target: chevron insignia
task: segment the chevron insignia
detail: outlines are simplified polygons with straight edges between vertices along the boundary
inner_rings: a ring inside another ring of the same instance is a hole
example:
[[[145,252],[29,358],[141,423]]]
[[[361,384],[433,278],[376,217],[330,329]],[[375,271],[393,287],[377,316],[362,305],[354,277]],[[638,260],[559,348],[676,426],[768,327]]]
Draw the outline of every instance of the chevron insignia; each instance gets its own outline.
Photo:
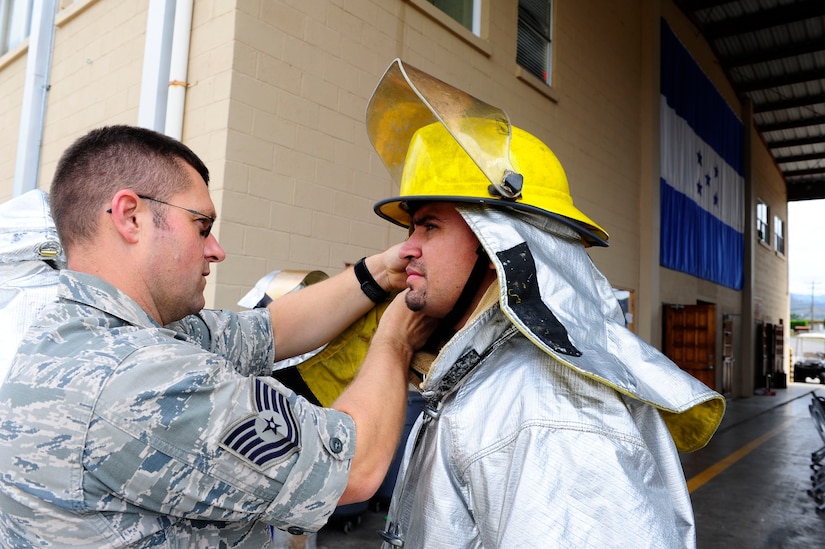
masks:
[[[271,466],[285,459],[300,448],[300,435],[298,426],[286,397],[261,380],[255,379],[253,402],[258,414],[251,414],[240,420],[227,429],[221,437],[220,446],[231,452],[261,470]]]

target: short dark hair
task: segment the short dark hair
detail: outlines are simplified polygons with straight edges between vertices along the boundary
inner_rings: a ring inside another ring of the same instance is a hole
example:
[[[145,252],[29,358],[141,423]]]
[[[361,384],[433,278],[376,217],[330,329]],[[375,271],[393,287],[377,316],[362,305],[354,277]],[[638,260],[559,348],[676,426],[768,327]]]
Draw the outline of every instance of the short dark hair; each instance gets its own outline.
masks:
[[[179,192],[186,191],[189,184],[185,174],[185,163],[194,168],[208,186],[209,174],[207,167],[191,149],[177,140],[148,129],[125,125],[113,125],[93,130],[77,140],[65,151],[58,163],[50,190],[50,204],[55,225],[64,248],[68,249],[75,243],[91,239],[97,231],[97,218],[117,191],[128,188],[139,194],[165,200]]]

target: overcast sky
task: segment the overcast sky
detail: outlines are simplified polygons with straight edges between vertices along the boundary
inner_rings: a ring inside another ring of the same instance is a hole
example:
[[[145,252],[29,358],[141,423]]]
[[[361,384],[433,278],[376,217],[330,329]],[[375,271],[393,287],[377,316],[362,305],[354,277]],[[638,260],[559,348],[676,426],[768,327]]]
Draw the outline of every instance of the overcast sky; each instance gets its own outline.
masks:
[[[788,203],[788,228],[787,241],[789,268],[789,288],[791,293],[811,295],[812,289],[815,295],[825,295],[825,200],[810,200],[808,201],[796,201]]]

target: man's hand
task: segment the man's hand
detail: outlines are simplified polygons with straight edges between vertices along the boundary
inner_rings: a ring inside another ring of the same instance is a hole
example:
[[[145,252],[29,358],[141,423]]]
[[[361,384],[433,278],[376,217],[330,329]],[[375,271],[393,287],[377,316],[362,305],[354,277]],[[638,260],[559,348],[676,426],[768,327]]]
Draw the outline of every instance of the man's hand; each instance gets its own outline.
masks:
[[[438,320],[410,310],[407,306],[405,300],[408,290],[405,289],[394,298],[382,315],[377,330],[373,339],[373,344],[380,342],[385,342],[397,347],[408,347],[410,351],[415,352],[425,344],[437,325]]]
[[[408,261],[407,259],[401,258],[399,252],[402,244],[399,243],[378,254],[366,258],[366,262],[368,269],[378,284],[385,290],[389,292],[406,289],[407,285],[406,282],[407,276],[405,271]]]
[[[404,423],[409,370],[414,351],[423,346],[436,325],[437,320],[409,310],[405,301],[407,291],[403,291],[394,298],[382,315],[366,356],[356,377],[331,406],[350,415],[356,423],[356,454],[352,461],[348,485],[338,504],[368,500],[377,490],[385,476],[398,444]]]

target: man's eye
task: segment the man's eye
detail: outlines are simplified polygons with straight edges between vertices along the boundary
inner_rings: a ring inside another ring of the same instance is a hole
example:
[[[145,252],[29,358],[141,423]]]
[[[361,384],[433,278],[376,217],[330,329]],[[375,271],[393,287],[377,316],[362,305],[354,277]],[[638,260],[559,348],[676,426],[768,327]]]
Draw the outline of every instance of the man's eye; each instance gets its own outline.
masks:
[[[202,218],[197,220],[201,226],[200,234],[203,238],[207,238],[211,231],[213,224],[212,220],[206,219],[207,218]]]
[[[426,233],[430,231],[438,229],[440,227],[435,223],[433,223],[422,220],[421,222],[415,222],[410,226],[409,231],[408,238],[412,236],[415,232],[420,231]]]

